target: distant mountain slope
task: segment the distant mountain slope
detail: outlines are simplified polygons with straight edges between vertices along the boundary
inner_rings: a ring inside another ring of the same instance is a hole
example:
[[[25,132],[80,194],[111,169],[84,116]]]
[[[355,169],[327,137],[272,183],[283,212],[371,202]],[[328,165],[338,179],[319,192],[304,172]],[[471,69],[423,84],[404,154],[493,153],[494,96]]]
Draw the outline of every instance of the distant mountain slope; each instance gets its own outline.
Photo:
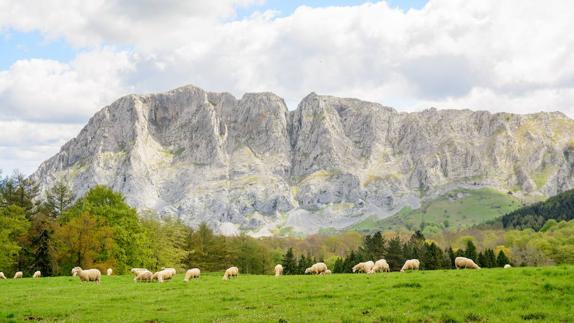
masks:
[[[541,229],[545,222],[550,219],[561,221],[566,220],[566,221],[574,219],[574,190],[569,190],[550,198],[544,202],[540,202],[518,209],[503,216],[501,220],[504,227],[507,228],[520,228],[518,229],[530,228],[537,230]]]
[[[428,110],[412,113],[402,113],[376,103],[311,94],[304,98],[295,111],[289,111],[281,98],[271,93],[249,93],[238,99],[227,93],[211,93],[193,86],[187,86],[161,94],[127,95],[96,113],[78,135],[63,146],[58,154],[43,163],[33,175],[45,190],[60,178],[68,180],[77,194],[81,195],[96,184],[104,184],[124,194],[132,206],[177,216],[194,225],[204,221],[221,232],[230,234],[242,231],[254,235],[268,235],[283,232],[311,233],[326,228],[340,230],[369,218],[384,219],[406,208],[415,209],[453,190],[489,187],[504,193],[511,191],[519,198],[551,196],[574,187],[574,121],[560,113],[542,113],[523,115],[464,110]]]

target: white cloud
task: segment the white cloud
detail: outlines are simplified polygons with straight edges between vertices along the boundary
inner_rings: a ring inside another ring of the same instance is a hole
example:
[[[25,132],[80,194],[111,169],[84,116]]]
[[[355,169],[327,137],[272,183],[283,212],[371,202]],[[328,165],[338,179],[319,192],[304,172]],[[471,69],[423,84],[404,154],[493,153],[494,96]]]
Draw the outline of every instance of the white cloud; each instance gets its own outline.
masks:
[[[465,108],[522,113],[556,109],[574,117],[574,61],[571,57],[574,47],[573,1],[526,2],[522,1],[477,1],[431,0],[423,9],[404,11],[391,8],[383,2],[355,6],[320,8],[300,7],[291,15],[278,17],[272,12],[259,12],[241,20],[234,20],[234,9],[260,0],[194,1],[95,1],[86,2],[46,0],[41,2],[0,0],[0,27],[21,30],[39,30],[49,37],[64,37],[69,43],[85,48],[72,63],[41,60],[18,61],[9,70],[0,72],[0,119],[46,122],[85,122],[94,111],[126,92],[158,92],[191,82],[208,90],[228,91],[240,96],[245,91],[272,91],[284,97],[292,108],[309,92],[356,97],[376,101],[405,110],[417,110],[431,106]],[[5,167],[0,156],[0,168]]]

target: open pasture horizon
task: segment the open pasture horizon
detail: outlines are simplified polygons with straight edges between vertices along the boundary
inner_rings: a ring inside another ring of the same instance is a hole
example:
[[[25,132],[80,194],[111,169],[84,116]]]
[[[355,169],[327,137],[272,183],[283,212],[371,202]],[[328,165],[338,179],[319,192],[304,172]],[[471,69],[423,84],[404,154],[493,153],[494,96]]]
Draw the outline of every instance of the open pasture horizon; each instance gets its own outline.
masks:
[[[447,270],[381,273],[373,275],[359,274],[337,274],[326,276],[300,276],[240,275],[238,279],[223,282],[221,273],[208,273],[186,284],[181,273],[167,283],[134,283],[131,276],[104,276],[101,284],[81,283],[78,278],[62,277],[0,281],[0,322],[17,322],[34,320],[72,322],[213,322],[412,322],[510,322],[529,321],[552,322],[574,322],[572,307],[574,303],[574,266],[470,270]]]

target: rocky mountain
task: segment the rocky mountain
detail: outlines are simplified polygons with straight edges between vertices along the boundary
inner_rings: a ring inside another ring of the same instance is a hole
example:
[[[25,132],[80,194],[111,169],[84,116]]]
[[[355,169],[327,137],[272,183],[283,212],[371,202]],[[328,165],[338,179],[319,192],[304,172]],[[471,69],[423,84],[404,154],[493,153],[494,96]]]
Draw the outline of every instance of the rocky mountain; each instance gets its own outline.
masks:
[[[308,94],[294,111],[289,111],[283,99],[271,93],[249,93],[238,99],[227,93],[211,93],[193,86],[186,86],[162,94],[125,96],[96,113],[76,137],[64,145],[59,153],[43,163],[32,176],[46,189],[58,179],[67,180],[79,196],[95,185],[103,184],[123,193],[130,204],[142,210],[151,209],[162,215],[175,215],[194,225],[204,221],[226,234],[244,231],[257,236],[290,231],[308,233],[324,228],[342,229],[370,217],[384,218],[396,213],[404,207],[417,208],[423,202],[455,189],[489,187],[521,197],[550,196],[574,187],[574,121],[559,112],[522,115],[464,110],[428,110],[412,113],[402,113],[379,104],[360,100]]]

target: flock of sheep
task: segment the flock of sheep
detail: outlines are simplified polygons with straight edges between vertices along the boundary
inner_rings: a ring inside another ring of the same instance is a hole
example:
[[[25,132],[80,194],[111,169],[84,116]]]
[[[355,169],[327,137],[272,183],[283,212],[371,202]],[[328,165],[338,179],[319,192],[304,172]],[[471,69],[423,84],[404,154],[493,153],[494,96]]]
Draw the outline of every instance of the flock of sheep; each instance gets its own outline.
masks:
[[[130,271],[135,277],[134,282],[150,282],[157,281],[161,283],[165,281],[170,280],[176,275],[176,269],[172,268],[165,268],[155,273],[143,268],[134,268]],[[390,267],[385,259],[381,259],[375,262],[371,261],[359,263],[352,268],[352,272],[361,272],[369,274],[380,272],[390,272]],[[71,272],[74,277],[79,277],[82,282],[95,282],[99,284],[101,280],[101,272],[97,269],[89,269],[85,270],[80,267],[74,267]],[[481,269],[472,259],[464,257],[456,257],[455,262],[456,269]],[[304,274],[327,275],[331,274],[325,263],[319,262],[306,269]],[[407,270],[418,270],[421,262],[417,259],[411,259],[406,261],[400,271],[403,272]],[[224,272],[223,280],[228,280],[238,276],[240,270],[236,267],[230,267]],[[195,279],[200,277],[200,269],[193,268],[186,271],[184,281],[188,283],[190,279]],[[276,276],[282,276],[284,270],[282,264],[277,264],[274,269]],[[23,278],[23,273],[19,271],[14,274],[14,279]],[[32,278],[41,278],[41,272],[37,271],[33,274]],[[113,271],[110,267],[107,271],[108,276],[112,275]],[[4,273],[0,271],[0,279],[6,279]],[[505,264],[504,269],[511,268],[510,264]]]

